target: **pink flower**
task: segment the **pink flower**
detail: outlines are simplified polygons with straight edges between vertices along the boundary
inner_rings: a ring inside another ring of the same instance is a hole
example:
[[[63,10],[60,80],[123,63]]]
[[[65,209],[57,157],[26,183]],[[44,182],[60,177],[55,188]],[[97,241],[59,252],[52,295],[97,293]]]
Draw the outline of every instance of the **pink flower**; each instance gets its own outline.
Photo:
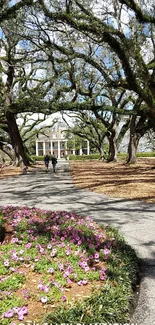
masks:
[[[103,251],[105,256],[107,256],[110,252],[110,250],[108,249],[104,249],[104,251]]]
[[[66,296],[62,296],[62,300],[64,303],[67,299]]]
[[[4,317],[7,318],[12,318],[14,315],[13,309],[12,311],[11,309],[9,310],[8,311],[4,313]]]
[[[104,275],[100,275],[100,279],[101,281],[105,280],[105,276]]]
[[[83,279],[82,282],[83,285],[85,285],[89,282],[88,281],[87,279]]]
[[[39,284],[38,287],[40,290],[44,291],[44,285],[43,284]]]
[[[46,303],[47,301],[47,297],[45,296],[43,297],[40,298],[40,299],[42,303]]]
[[[17,313],[21,310],[20,309],[19,307],[14,307],[13,309],[14,313],[19,314]]]
[[[46,286],[44,286],[44,292],[49,293],[49,288]]]
[[[54,248],[51,253],[51,257],[55,257],[57,252],[56,248],[55,250]]]
[[[63,271],[64,269],[64,265],[61,263],[59,263],[58,266],[60,271]]]
[[[11,243],[14,243],[18,242],[18,238],[12,238],[11,241]]]
[[[82,284],[82,280],[80,280],[79,282],[78,280],[78,285],[81,286]]]
[[[93,255],[89,255],[89,259],[93,259]]]
[[[94,258],[98,260],[99,258],[99,253],[96,252],[94,255]]]
[[[31,248],[32,244],[33,243],[28,243],[24,246],[28,249]]]
[[[9,260],[8,259],[4,261],[4,266],[9,266],[10,264],[9,265]]]
[[[54,273],[54,269],[53,268],[49,268],[48,271],[51,275],[52,274]]]

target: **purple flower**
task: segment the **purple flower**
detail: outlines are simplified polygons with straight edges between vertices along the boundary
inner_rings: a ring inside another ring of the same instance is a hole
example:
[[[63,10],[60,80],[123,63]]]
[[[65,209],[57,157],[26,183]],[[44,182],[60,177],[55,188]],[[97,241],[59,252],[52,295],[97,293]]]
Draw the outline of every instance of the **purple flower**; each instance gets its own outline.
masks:
[[[9,310],[8,311],[4,313],[4,317],[7,318],[12,318],[14,315],[13,309],[12,311],[11,309]]]
[[[27,307],[25,306],[23,306],[20,310],[19,312],[23,314],[23,315],[27,315],[28,311]]]
[[[19,312],[18,315],[18,320],[23,320],[24,318],[24,316],[22,312]]]

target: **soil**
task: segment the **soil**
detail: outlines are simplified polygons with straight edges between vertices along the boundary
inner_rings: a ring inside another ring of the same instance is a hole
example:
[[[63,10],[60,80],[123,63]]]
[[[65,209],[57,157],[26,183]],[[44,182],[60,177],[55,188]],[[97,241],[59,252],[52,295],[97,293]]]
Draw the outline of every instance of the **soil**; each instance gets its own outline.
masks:
[[[0,169],[0,179],[10,176],[16,176],[24,173],[23,168],[24,167],[17,167],[10,165],[12,166],[8,165],[7,165],[2,168],[1,166]],[[43,163],[37,163],[37,164],[31,167],[28,167],[28,172],[33,171],[34,171],[38,170],[44,166]]]
[[[108,195],[109,197],[135,199],[142,200],[148,202],[155,203],[155,158],[139,158],[136,164],[130,165],[125,164],[122,162],[113,163],[108,163],[100,161],[70,161],[72,179],[77,188],[86,189],[98,193],[102,193]]]

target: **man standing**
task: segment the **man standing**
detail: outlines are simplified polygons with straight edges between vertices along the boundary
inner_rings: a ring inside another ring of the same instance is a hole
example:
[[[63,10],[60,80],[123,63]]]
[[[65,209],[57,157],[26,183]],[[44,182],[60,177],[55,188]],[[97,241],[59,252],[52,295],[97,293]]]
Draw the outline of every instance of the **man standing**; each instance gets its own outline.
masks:
[[[57,159],[53,154],[51,158],[53,168],[53,172],[56,172],[56,169]]]
[[[49,163],[50,158],[48,157],[50,156],[46,155],[44,157],[44,161],[46,169],[46,171],[48,171]]]

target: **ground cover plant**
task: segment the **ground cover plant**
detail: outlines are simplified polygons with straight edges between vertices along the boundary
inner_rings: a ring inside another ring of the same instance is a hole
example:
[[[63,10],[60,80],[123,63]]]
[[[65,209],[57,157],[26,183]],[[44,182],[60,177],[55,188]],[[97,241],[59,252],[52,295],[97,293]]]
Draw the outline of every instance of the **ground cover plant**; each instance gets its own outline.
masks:
[[[124,322],[129,320],[130,313],[130,309],[133,299],[133,285],[136,285],[137,263],[137,259],[133,250],[125,244],[123,239],[116,230],[96,224],[91,218],[78,216],[72,213],[47,211],[34,208],[7,206],[9,207],[0,207],[1,227],[3,241],[0,247],[0,257],[1,261],[0,268],[0,313],[1,317],[0,324],[7,325],[26,324],[28,320],[55,324],[59,324],[63,322],[70,322],[74,323],[81,322],[88,324],[94,322]]]

